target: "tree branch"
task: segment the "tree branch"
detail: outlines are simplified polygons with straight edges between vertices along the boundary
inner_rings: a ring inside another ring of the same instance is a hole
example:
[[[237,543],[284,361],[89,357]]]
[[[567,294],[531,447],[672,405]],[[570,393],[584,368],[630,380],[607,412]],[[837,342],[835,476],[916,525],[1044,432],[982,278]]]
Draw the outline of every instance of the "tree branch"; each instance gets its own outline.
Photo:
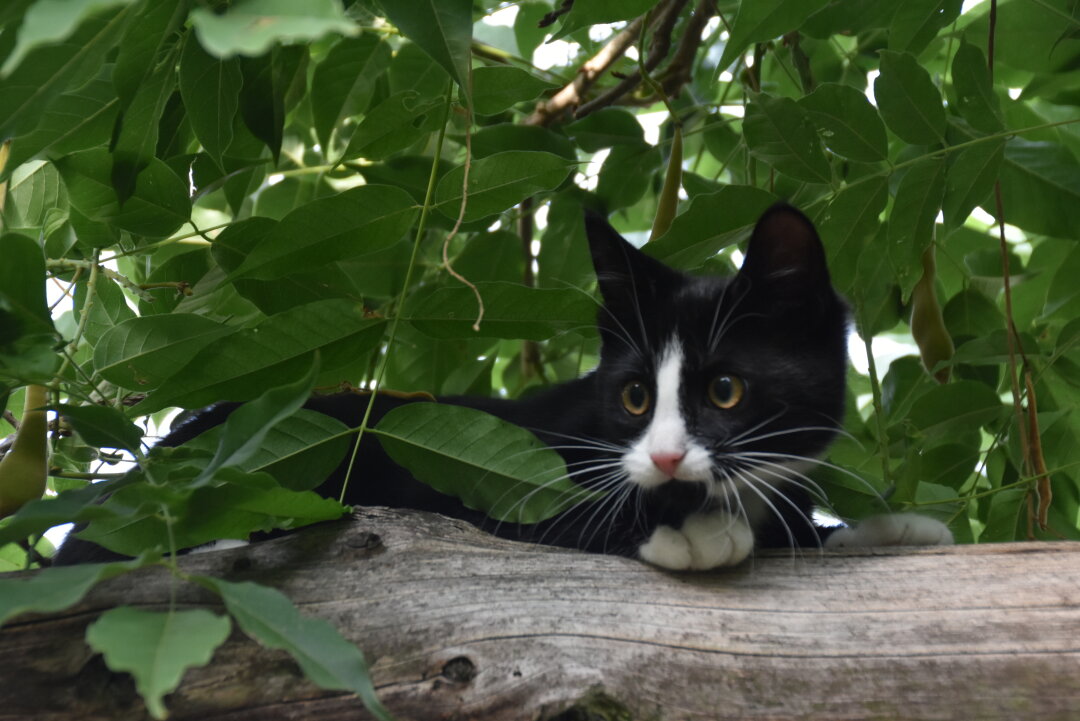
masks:
[[[583,64],[574,79],[548,100],[537,105],[533,113],[524,121],[526,125],[546,126],[579,105],[583,97],[592,87],[603,73],[607,71],[636,41],[644,17],[639,17],[616,35],[595,55]]]
[[[474,718],[495,721],[579,718],[600,695],[626,718],[762,718],[810,721],[863,718],[961,718],[988,721],[1022,718],[1073,718],[1080,702],[1074,673],[1080,658],[1071,629],[1080,627],[1080,543],[1000,544],[923,549],[763,554],[736,568],[710,573],[669,573],[629,559],[509,542],[434,514],[366,508],[352,521],[324,525],[244,548],[180,558],[182,571],[276,586],[309,615],[328,619],[365,652],[380,699],[398,719]],[[58,614],[16,617],[0,632],[0,718],[75,721],[148,718],[128,676],[112,673],[84,642],[85,627],[103,610],[122,604],[144,609],[167,608],[175,578],[156,567],[115,578],[96,587],[81,603]],[[237,631],[206,666],[189,669],[168,702],[172,721],[219,719],[254,721],[317,718],[327,721],[368,718],[355,696],[315,688],[283,652],[264,649]],[[220,600],[198,585],[176,586],[176,604],[220,612]]]
[[[670,51],[672,31],[680,13],[689,0],[673,0],[661,8],[655,16],[653,34],[648,53],[643,62],[646,72],[651,72],[666,58]],[[575,113],[575,118],[581,118],[597,110],[614,104],[626,95],[634,91],[642,81],[641,71],[637,70],[597,98],[581,106]]]

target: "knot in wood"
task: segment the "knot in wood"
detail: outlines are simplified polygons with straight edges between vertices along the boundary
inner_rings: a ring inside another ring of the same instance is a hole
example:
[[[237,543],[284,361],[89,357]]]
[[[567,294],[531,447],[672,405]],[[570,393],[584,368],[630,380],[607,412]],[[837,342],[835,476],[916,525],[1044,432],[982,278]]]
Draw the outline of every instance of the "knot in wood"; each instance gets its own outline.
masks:
[[[347,538],[346,545],[352,549],[371,551],[379,549],[383,546],[382,540],[379,534],[372,532],[361,532]]]
[[[475,665],[471,659],[461,655],[450,660],[444,665],[441,675],[448,680],[460,684],[466,684],[471,682],[476,676],[478,672]]]

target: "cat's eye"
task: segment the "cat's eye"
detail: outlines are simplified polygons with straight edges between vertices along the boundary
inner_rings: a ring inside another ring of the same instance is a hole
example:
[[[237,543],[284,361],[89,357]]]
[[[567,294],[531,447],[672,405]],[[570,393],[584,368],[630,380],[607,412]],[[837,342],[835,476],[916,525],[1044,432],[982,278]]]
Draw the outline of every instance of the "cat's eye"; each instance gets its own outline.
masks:
[[[721,375],[712,379],[709,383],[707,389],[708,398],[716,407],[727,410],[734,407],[742,400],[745,390],[745,385],[741,379],[736,376],[728,375]]]
[[[625,409],[633,415],[638,416],[642,415],[648,411],[651,399],[649,391],[645,384],[639,381],[632,381],[624,386],[622,393],[622,401]]]

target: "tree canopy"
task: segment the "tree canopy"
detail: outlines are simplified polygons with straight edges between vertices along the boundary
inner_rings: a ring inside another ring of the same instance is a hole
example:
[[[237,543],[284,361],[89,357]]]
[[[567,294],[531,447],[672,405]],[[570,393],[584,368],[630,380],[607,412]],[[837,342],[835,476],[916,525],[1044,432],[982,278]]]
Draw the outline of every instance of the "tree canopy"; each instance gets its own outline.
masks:
[[[851,519],[888,508],[933,514],[965,542],[1080,537],[1080,284],[1080,6],[1071,0],[739,0],[391,1],[353,0],[8,0],[0,9],[0,432],[40,434],[38,388],[62,420],[50,422],[47,497],[36,501],[46,469],[40,451],[11,449],[0,469],[0,498],[20,498],[0,525],[0,565],[9,570],[47,564],[46,529],[73,521],[91,522],[84,535],[139,560],[84,569],[49,569],[30,581],[4,582],[0,615],[63,608],[99,580],[163,559],[175,548],[339,517],[344,507],[309,491],[341,458],[355,429],[298,408],[312,390],[342,387],[516,396],[582,374],[597,360],[593,282],[581,219],[585,206],[608,211],[615,226],[656,258],[690,272],[730,272],[760,211],[782,198],[806,211],[820,228],[835,284],[853,307],[854,347],[864,348],[868,363],[851,369],[846,432],[816,474],[833,513]],[[228,616],[171,611],[172,619],[118,608],[92,627],[88,640],[114,669],[133,670],[152,713],[189,664],[204,662],[229,629]],[[248,633],[294,652],[313,681],[356,691],[377,710],[362,662],[319,626],[320,657],[286,634],[296,610],[268,589],[190,577],[221,595],[231,617]],[[479,472],[502,474],[508,487],[560,470],[557,456],[512,469],[459,450],[478,419],[446,419],[443,438],[420,437],[427,413],[462,411],[419,406],[373,429],[408,465],[452,467],[449,490],[464,489]],[[147,422],[222,400],[253,402],[197,448],[153,449]],[[114,643],[133,628],[177,661],[151,678]],[[532,443],[527,432],[500,422],[485,431],[497,448]],[[879,351],[900,341],[912,349],[887,363]],[[123,476],[111,465],[121,458],[138,460],[140,470]]]

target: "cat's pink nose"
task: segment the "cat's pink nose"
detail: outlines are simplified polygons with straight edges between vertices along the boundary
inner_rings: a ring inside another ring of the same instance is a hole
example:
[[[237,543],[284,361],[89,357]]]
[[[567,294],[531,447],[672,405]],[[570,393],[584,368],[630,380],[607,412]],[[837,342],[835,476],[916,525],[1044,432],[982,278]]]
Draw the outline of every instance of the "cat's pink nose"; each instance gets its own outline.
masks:
[[[685,456],[685,452],[666,452],[662,453],[656,453],[650,454],[650,458],[656,467],[669,477],[674,478],[677,466]]]

